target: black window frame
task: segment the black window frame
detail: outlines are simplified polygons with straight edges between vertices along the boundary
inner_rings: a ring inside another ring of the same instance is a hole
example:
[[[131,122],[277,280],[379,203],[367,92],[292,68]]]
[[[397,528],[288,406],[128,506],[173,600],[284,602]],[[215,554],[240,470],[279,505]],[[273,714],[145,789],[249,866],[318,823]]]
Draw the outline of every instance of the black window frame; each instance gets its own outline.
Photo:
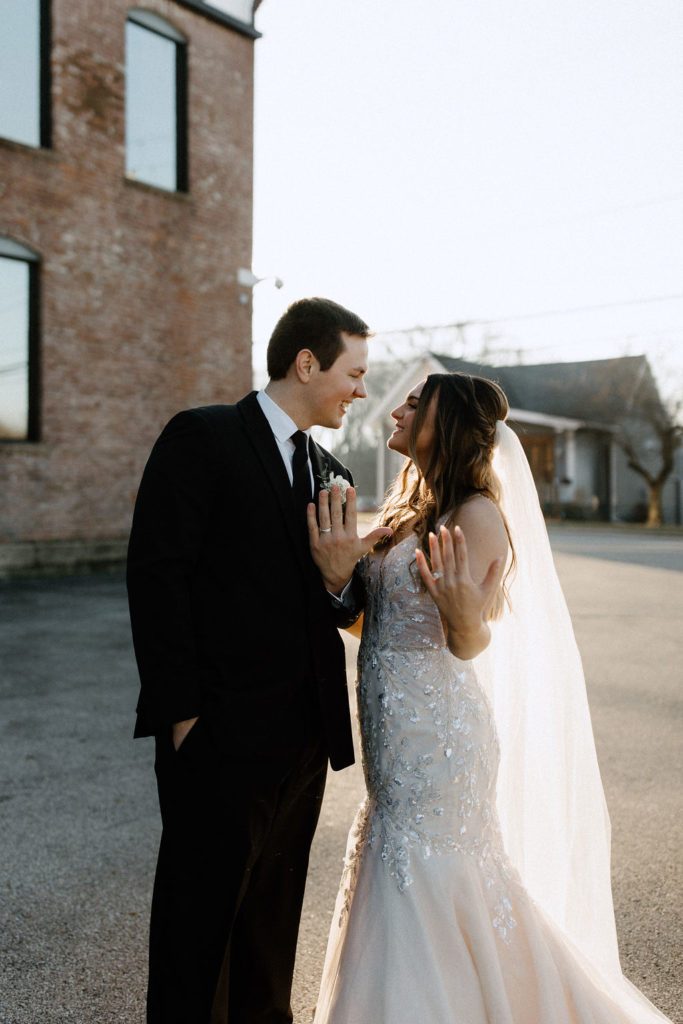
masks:
[[[188,103],[189,99],[188,78],[188,39],[165,18],[160,15],[134,8],[127,12],[126,21],[166,39],[175,45],[175,63],[176,179],[175,189],[167,189],[163,186],[127,175],[129,181],[138,181],[142,184],[169,192],[189,193],[189,184]]]
[[[52,0],[40,0],[40,144],[41,148],[50,148],[52,144],[52,83],[51,60],[52,38]]]
[[[35,443],[41,440],[41,377],[40,354],[41,325],[40,320],[40,275],[41,259],[37,253],[8,236],[0,236],[0,258],[28,264],[28,326],[27,349],[27,375],[28,379],[27,394],[28,408],[27,412],[26,435],[19,438],[5,437],[0,434],[0,443],[7,444]]]
[[[39,33],[38,42],[39,51],[38,56],[38,100],[39,106],[38,129],[38,139],[36,143],[15,139],[0,133],[0,138],[8,142],[33,148],[51,148],[52,142],[52,78],[51,65],[52,25],[51,20],[52,0],[38,0]]]

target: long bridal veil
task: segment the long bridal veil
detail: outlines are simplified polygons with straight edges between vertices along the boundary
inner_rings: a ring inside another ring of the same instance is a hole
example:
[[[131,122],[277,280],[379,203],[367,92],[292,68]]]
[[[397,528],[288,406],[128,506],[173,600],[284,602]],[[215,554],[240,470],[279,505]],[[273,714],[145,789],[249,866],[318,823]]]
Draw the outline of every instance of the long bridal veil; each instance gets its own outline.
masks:
[[[530,894],[601,972],[621,978],[610,882],[610,826],[595,749],[582,665],[563,593],[556,573],[547,533],[531,471],[519,439],[505,423],[498,422],[493,465],[502,487],[502,505],[518,560],[509,589],[510,604],[502,619],[492,625],[492,639],[487,651],[476,660],[477,672],[492,701],[501,750],[497,803],[506,850]]]

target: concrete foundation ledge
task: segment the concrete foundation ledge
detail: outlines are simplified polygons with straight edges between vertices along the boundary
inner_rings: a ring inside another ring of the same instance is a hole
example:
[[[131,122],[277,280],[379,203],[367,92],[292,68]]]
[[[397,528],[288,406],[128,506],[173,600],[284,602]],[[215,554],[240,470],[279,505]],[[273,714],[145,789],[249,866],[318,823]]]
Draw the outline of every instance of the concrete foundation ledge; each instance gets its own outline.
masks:
[[[45,540],[10,542],[0,542],[0,579],[24,576],[63,575],[106,570],[111,571],[124,569],[127,546],[127,537],[113,539],[83,540]]]

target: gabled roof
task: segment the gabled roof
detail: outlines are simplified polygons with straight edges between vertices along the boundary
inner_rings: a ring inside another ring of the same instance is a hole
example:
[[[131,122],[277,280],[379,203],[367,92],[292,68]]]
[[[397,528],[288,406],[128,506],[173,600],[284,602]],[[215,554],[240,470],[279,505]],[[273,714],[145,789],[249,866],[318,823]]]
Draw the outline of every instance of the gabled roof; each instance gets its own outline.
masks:
[[[632,356],[588,361],[495,367],[481,363],[473,363],[443,355],[431,353],[447,372],[460,371],[498,381],[505,391],[512,408],[611,425],[633,414],[634,404],[642,405],[643,398],[661,407],[661,400],[646,356]]]

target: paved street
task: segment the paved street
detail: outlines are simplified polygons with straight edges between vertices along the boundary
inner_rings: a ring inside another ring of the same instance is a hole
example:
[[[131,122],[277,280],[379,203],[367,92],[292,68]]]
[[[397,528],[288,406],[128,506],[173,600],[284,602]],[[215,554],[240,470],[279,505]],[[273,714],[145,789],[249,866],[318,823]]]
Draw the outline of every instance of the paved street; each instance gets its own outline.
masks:
[[[121,575],[0,582],[0,1024],[142,1024],[147,915],[159,825],[151,763],[151,742],[131,740],[132,714],[137,692]],[[628,976],[677,1022],[683,1021],[680,990],[682,897],[680,881],[683,834],[682,766],[683,537],[573,527],[552,529],[553,546],[584,660],[598,748],[613,826],[613,882],[623,964]],[[310,1024],[348,827],[363,789],[358,768],[331,776],[314,849],[302,926],[294,996],[297,1024]],[[352,665],[357,641],[347,640],[349,661]]]

